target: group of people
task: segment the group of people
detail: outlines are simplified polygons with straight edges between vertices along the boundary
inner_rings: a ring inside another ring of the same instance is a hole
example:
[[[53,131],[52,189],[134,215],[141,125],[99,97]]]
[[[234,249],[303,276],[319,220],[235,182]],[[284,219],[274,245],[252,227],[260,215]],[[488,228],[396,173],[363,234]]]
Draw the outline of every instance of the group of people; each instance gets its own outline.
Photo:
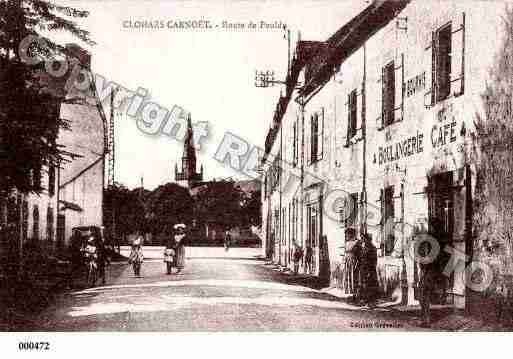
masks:
[[[166,266],[166,274],[169,275],[173,274],[173,268],[176,268],[176,274],[180,273],[185,265],[185,250],[186,228],[185,224],[176,224],[174,227],[174,234],[170,234],[167,239],[163,255]],[[132,265],[135,277],[140,277],[141,273],[141,267],[144,260],[144,255],[142,249],[143,239],[140,235],[133,241],[130,255],[129,256],[128,263]]]
[[[298,243],[294,242],[294,246],[292,255],[292,259],[294,264],[294,273],[298,275],[300,262],[302,260],[304,255],[305,261],[305,269],[307,273],[311,273],[312,269],[312,265],[313,251],[312,247],[309,245],[306,246],[306,253],[304,253],[303,249]]]
[[[360,239],[351,242],[346,245],[346,252],[344,270],[344,284],[347,289],[353,293],[353,300],[356,305],[367,305],[370,307],[374,307],[377,301],[379,284],[376,270],[377,264],[377,250],[372,241],[372,236],[367,233],[363,233]]]

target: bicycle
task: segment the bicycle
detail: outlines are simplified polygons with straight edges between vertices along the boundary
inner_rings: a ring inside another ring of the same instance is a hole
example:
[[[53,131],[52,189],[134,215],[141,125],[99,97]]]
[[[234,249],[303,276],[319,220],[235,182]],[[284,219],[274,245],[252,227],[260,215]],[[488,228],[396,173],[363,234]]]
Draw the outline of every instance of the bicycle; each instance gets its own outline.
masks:
[[[98,255],[96,246],[92,245],[93,244],[88,244],[83,250],[86,267],[86,280],[87,286],[91,287],[95,285],[98,275],[98,265],[97,261]]]

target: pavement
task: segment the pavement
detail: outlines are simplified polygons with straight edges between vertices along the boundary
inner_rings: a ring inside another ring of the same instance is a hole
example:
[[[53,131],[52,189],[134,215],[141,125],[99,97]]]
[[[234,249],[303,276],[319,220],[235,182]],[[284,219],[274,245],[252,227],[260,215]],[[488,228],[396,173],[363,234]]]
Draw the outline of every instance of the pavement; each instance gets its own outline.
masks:
[[[107,285],[98,287],[77,289],[59,294],[45,309],[17,322],[10,330],[21,331],[347,331],[402,331],[421,330],[417,311],[402,311],[391,308],[373,308],[357,307],[317,286],[315,279],[284,273],[275,266],[267,263],[260,257],[261,248],[232,248],[227,252],[222,248],[186,248],[186,267],[180,274],[166,275],[162,257],[163,247],[144,247],[145,259],[141,277],[135,277],[130,267],[124,262],[112,264],[107,273]],[[129,249],[125,247],[121,252],[124,256]]]

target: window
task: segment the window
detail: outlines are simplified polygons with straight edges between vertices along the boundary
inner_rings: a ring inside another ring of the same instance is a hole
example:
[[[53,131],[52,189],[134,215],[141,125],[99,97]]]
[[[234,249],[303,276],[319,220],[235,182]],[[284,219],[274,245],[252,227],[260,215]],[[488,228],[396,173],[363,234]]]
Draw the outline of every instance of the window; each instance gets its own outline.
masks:
[[[345,227],[345,240],[347,241],[356,240],[357,238],[358,213],[359,208],[358,199],[358,193],[351,193],[346,200],[345,209],[347,212],[344,217]]]
[[[323,158],[323,150],[324,142],[323,144],[324,132],[324,108],[319,112],[321,113],[317,112],[311,116],[311,123],[310,132],[311,136],[310,145],[310,163],[317,162]]]
[[[39,238],[39,210],[37,205],[34,205],[33,212],[33,240],[38,240]]]
[[[382,193],[382,227],[384,242],[384,249],[385,255],[389,255],[393,252],[395,244],[394,229],[394,220],[395,216],[394,211],[394,186],[386,187]]]
[[[395,110],[395,93],[396,89],[395,78],[395,68],[394,61],[393,60],[382,69],[382,114],[383,125],[386,127],[394,122]]]
[[[48,192],[50,197],[52,197],[55,193],[55,166],[51,165],[49,169],[48,178]]]
[[[357,92],[355,88],[348,96],[348,126],[347,137],[348,141],[356,135],[357,129]]]
[[[47,225],[46,232],[48,242],[53,240],[54,226],[54,222],[53,209],[50,207],[48,207],[47,212]]]
[[[318,117],[316,113],[315,115],[311,116],[311,132],[310,153],[310,162],[313,163],[317,161],[318,160],[317,156],[318,152],[318,134],[319,130],[318,125]]]
[[[22,241],[25,242],[27,238],[28,232],[28,224],[29,212],[28,214],[29,208],[28,202],[29,201],[25,200],[23,202],[22,212],[23,210],[22,221]]]
[[[41,165],[37,165],[32,171],[32,183],[33,187],[37,190],[38,189],[41,187]]]
[[[435,45],[435,97],[437,102],[445,99],[450,95],[451,81],[451,37],[452,39],[451,23],[438,30],[436,34]]]
[[[452,18],[451,22],[441,27],[432,33],[431,41],[430,45],[426,47],[426,61],[431,60],[431,70],[426,73],[426,83],[431,85],[425,93],[425,106],[429,108],[438,102],[446,99],[451,96],[458,96],[463,95],[465,88],[465,12]]]

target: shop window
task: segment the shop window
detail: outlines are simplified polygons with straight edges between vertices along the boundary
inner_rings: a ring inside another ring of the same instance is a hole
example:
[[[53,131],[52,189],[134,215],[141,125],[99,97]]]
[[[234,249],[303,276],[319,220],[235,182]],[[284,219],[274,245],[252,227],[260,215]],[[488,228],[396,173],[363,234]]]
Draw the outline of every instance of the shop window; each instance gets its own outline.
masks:
[[[347,139],[348,141],[356,135],[357,131],[357,92],[355,88],[348,96],[348,122]]]
[[[396,95],[395,72],[395,68],[394,61],[390,61],[382,70],[382,118],[384,127],[388,126],[394,122],[395,112],[395,99]]]
[[[453,186],[453,177],[451,172],[446,172],[430,178],[429,183],[430,190],[429,201],[429,230],[432,235],[440,241],[445,242],[450,242],[452,239],[452,235],[454,228],[454,209]]]

